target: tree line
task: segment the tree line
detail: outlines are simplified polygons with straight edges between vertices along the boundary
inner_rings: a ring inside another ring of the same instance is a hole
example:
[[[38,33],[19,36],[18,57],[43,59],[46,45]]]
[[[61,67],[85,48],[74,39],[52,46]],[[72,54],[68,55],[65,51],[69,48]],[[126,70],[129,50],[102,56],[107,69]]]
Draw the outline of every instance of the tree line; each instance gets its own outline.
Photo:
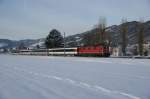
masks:
[[[137,29],[136,32],[137,45],[138,45],[134,52],[135,55],[139,55],[138,54],[141,56],[148,54],[146,52],[146,50],[144,53],[144,40],[145,42],[144,36],[144,32],[145,28],[144,25],[144,21],[142,20],[140,20],[136,25],[137,28],[135,29]],[[121,45],[122,55],[125,56],[127,55],[126,51],[128,43],[128,38],[129,40],[128,36],[127,32],[128,34],[128,25],[125,23],[127,23],[127,19],[122,19],[122,22],[120,30],[121,36]]]

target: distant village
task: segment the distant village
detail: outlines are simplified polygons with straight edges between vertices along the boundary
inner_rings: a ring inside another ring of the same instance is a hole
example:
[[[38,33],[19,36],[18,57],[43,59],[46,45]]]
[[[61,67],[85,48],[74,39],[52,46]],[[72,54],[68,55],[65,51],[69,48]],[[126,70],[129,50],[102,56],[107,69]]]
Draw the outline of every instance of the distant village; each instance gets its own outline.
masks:
[[[132,45],[128,45],[126,49],[126,56],[139,56],[138,51],[138,44],[134,44]],[[110,48],[111,50],[111,55],[114,56],[123,56],[122,53],[121,46],[117,46],[119,47],[114,47]],[[143,56],[149,56],[150,54],[150,42],[146,42],[148,43],[143,44],[143,47],[144,51],[143,52]]]

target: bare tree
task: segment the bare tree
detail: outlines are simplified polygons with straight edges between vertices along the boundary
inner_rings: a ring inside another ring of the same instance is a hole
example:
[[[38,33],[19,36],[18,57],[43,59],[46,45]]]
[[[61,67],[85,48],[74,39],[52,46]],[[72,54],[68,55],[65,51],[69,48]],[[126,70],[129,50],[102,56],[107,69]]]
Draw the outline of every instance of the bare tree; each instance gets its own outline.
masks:
[[[144,38],[144,23],[143,25],[144,21],[142,20],[141,19],[138,25],[138,30],[139,28],[138,35],[138,47],[139,55],[142,56],[143,54],[143,52],[144,48],[143,50]]]
[[[99,21],[97,25],[95,25],[93,30],[89,31],[90,32],[84,35],[84,39],[85,45],[95,45],[102,44],[109,45],[111,38],[111,36],[110,35],[106,33],[106,21],[105,17],[100,17]]]
[[[127,55],[126,54],[127,40],[127,36],[128,28],[126,23],[127,21],[127,19],[122,19],[121,30],[120,28],[121,32],[121,45],[122,47],[121,48],[123,56]]]
[[[106,28],[106,18],[104,17],[100,17],[99,24],[98,23],[98,27],[100,34],[101,39],[100,37],[100,43],[103,43],[101,44],[105,43],[106,37],[106,30],[105,32]]]
[[[106,43],[106,18],[104,17],[100,17],[99,22],[97,26],[97,35],[95,36],[100,36],[99,43],[103,44]]]

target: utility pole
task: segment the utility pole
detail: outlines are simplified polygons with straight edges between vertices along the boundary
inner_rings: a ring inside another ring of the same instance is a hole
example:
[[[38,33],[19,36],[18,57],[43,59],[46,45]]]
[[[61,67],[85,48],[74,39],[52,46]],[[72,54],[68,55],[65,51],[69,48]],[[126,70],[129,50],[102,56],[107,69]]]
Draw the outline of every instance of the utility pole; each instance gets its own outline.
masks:
[[[64,56],[66,56],[66,52],[65,49],[66,45],[65,38],[65,31],[64,33]]]

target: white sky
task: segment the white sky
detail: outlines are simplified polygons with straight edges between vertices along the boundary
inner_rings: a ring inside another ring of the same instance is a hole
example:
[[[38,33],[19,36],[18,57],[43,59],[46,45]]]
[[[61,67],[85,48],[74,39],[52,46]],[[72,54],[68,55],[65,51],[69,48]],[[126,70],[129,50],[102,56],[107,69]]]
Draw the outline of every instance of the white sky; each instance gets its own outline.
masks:
[[[54,28],[58,29],[61,32],[66,32],[67,35],[70,35],[84,32],[85,31],[90,30],[94,25],[98,23],[99,17],[102,16],[106,17],[107,21],[107,25],[110,26],[108,25],[120,24],[121,19],[124,17],[128,19],[128,21],[139,20],[139,18],[143,18],[145,21],[150,20],[150,15],[149,11],[150,7],[150,0],[0,0],[0,38],[19,39],[26,39],[31,38],[33,39],[46,37],[50,30]]]

